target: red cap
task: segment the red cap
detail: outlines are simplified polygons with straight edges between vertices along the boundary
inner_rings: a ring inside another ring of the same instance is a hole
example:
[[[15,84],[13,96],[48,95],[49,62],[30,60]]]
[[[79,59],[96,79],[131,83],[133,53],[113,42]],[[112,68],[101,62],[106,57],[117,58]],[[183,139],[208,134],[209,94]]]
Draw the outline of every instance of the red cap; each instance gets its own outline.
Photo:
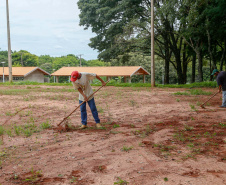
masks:
[[[71,74],[71,79],[69,79],[73,82],[76,81],[79,75],[79,72],[77,71],[73,71]]]

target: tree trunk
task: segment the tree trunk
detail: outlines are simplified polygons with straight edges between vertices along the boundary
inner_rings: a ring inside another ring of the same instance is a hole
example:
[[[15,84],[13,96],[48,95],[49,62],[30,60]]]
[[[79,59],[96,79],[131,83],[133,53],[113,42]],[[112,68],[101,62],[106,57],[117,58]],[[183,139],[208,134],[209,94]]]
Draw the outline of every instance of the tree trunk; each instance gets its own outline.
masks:
[[[196,52],[198,60],[198,80],[199,82],[203,82],[203,69],[202,71],[203,64],[201,50],[202,49],[198,48],[197,47]]]
[[[181,62],[180,57],[177,56],[176,59],[177,69],[178,83],[179,84],[184,84],[184,80],[182,70]]]
[[[196,73],[195,75],[196,69],[196,53],[194,53],[192,59],[192,72],[191,83],[194,83],[195,81],[195,77]]]
[[[169,84],[169,57],[170,59],[169,52],[169,47],[167,42],[165,45],[165,52],[166,50],[165,55],[165,73],[164,80],[164,84]]]
[[[225,71],[226,69],[226,63],[225,59],[226,59],[225,57],[226,53],[226,47],[225,49],[226,45],[225,46],[226,42],[226,39],[225,37],[224,43],[224,47],[222,49],[222,55],[220,63],[220,69],[222,72],[223,68],[223,64],[225,60]]]
[[[183,62],[182,60],[183,64],[183,69],[182,74],[183,72],[183,78],[184,82],[182,83],[186,84],[187,80],[187,65],[186,52],[186,48],[187,46],[184,42],[183,56]]]
[[[184,84],[184,81],[182,69],[181,56],[181,52],[182,40],[183,40],[181,37],[179,47],[177,44],[179,43],[175,42],[175,38],[171,37],[172,38],[174,39],[174,43],[173,41],[174,45],[173,43],[174,48],[172,48],[175,58],[176,62],[176,67],[178,80],[178,84]]]
[[[211,49],[211,39],[209,31],[207,30],[208,44],[208,50],[210,58],[210,63],[212,64],[211,68],[211,72],[213,69],[216,69],[216,61],[214,60],[213,53]]]
[[[165,73],[164,80],[164,84],[169,84],[169,60],[166,59],[165,62]]]

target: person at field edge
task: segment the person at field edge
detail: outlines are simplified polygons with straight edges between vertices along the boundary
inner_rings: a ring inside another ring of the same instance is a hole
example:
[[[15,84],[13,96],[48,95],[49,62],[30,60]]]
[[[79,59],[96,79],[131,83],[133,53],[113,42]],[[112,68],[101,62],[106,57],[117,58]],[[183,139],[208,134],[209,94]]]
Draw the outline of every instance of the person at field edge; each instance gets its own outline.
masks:
[[[214,69],[211,75],[214,75],[216,77],[217,83],[219,87],[219,94],[222,90],[222,105],[219,107],[224,108],[226,108],[226,71],[219,71],[216,69]]]
[[[95,103],[94,96],[88,97],[93,94],[93,90],[92,89],[89,81],[94,79],[96,78],[101,81],[102,85],[103,86],[107,84],[96,74],[94,73],[89,73],[83,72],[79,73],[78,71],[73,71],[71,74],[71,79],[70,79],[73,85],[74,89],[79,91],[79,103],[80,105],[83,101],[87,101],[80,106],[81,116],[81,121],[82,125],[81,125],[80,129],[84,129],[87,128],[87,117],[86,102],[88,102],[88,104],[91,110],[93,116],[96,123],[96,127],[99,128],[101,128],[100,120],[99,118],[97,109]]]

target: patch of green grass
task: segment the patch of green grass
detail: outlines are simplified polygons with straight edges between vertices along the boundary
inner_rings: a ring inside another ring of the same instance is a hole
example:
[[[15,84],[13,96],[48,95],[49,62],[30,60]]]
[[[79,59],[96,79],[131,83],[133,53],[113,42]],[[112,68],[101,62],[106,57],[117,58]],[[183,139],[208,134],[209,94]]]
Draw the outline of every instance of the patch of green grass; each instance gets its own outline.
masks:
[[[141,131],[139,130],[134,130],[136,131],[131,131],[131,133],[133,133],[135,135],[140,135]]]
[[[34,133],[40,132],[40,130],[34,123],[30,123],[30,124],[23,125],[21,131],[26,137],[29,137]]]
[[[150,125],[146,125],[146,128],[143,132],[144,135],[147,136],[154,131],[153,127],[152,129]]]
[[[47,121],[40,124],[42,125],[40,125],[42,129],[46,129],[51,128],[51,125],[49,124],[49,120],[45,120]]]
[[[70,179],[70,183],[78,182],[77,181],[78,178],[73,176],[72,176],[72,179]]]
[[[0,125],[0,136],[4,134],[4,130],[3,126]]]
[[[165,84],[167,85],[160,84],[156,84],[156,87],[163,88],[197,88],[204,87],[213,88],[218,87],[216,81],[209,81],[205,82],[197,82],[189,84]],[[21,82],[16,82],[8,83],[10,82],[0,83],[0,85],[5,86],[25,85],[31,85],[35,86],[39,85],[44,86],[71,86],[72,88],[72,84],[70,83],[41,83],[29,81],[19,81]],[[147,82],[148,83],[121,83],[116,80],[112,79],[107,85],[107,86],[124,87],[151,87],[151,83]],[[90,84],[93,86],[99,86],[102,84],[99,82],[97,83]],[[71,91],[74,91],[74,89],[71,89]],[[60,91],[63,89],[59,89]],[[30,90],[29,88],[28,90]],[[95,80],[94,81],[95,83]]]
[[[164,181],[167,182],[168,180],[167,176],[166,178],[165,176]]]
[[[190,89],[190,94],[193,95],[211,95],[212,93],[213,92],[208,92],[204,91],[201,89],[192,89],[191,91]]]
[[[187,95],[185,96],[194,95],[211,95],[212,93],[213,92],[208,92],[204,91],[201,89],[190,89],[192,90],[187,90],[183,92],[177,92],[173,94],[176,95]]]
[[[133,100],[130,100],[129,103],[129,105],[133,107],[134,109],[134,107],[136,104],[137,103]]]
[[[104,109],[101,107],[99,107],[97,106],[98,113],[104,113]]]
[[[194,143],[191,143],[187,144],[188,147],[193,148],[194,147]]]
[[[174,93],[174,95],[190,95],[190,93],[186,92],[178,92]]]
[[[122,146],[124,147],[120,150],[127,152],[128,152],[134,148],[132,146],[128,147],[126,146]]]
[[[118,181],[116,182],[114,182],[114,184],[121,185],[127,185],[129,183],[127,181],[123,180],[119,177],[117,177]]]
[[[6,132],[8,136],[12,137],[12,133],[11,129],[6,129],[5,132]]]
[[[34,182],[38,180],[39,178],[43,176],[42,173],[42,171],[35,171],[34,172],[33,167],[30,172],[31,172],[32,175],[31,176],[26,178],[24,181],[27,182]]]
[[[199,101],[195,104],[198,106],[202,105],[201,104]]]
[[[191,104],[189,105],[193,111],[197,111],[198,110],[194,107],[196,106]]]
[[[196,159],[195,156],[195,154],[194,153],[190,153],[182,157],[182,159],[186,159],[191,158]]]
[[[179,133],[176,133],[172,136],[177,140],[178,140],[182,142],[188,141],[192,141],[193,140],[189,137],[187,137],[181,132],[177,132]]]
[[[8,111],[8,112],[5,113],[6,116],[13,116],[15,114],[13,113],[12,113]]]
[[[21,126],[16,126],[15,124],[14,129],[14,131],[17,136],[19,136],[21,132],[22,129]]]
[[[218,125],[222,128],[226,128],[226,123],[219,123]]]
[[[186,125],[184,126],[186,131],[190,131],[194,129],[192,126]]]
[[[207,132],[206,131],[203,135],[206,137],[211,136],[211,133]]]
[[[6,90],[1,90],[0,93],[0,95],[24,95],[30,93],[30,90],[26,89],[4,89]]]
[[[132,128],[135,128],[135,125],[134,124],[130,124],[131,129]]]
[[[113,128],[117,128],[121,126],[119,124],[115,124],[114,123]]]

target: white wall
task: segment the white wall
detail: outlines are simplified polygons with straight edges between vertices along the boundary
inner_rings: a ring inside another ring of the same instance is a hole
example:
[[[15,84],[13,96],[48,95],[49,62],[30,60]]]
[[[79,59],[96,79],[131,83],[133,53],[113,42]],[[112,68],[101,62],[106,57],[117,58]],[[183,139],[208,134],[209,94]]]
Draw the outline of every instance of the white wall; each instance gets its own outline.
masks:
[[[37,70],[33,72],[24,78],[24,80],[29,81],[33,81],[41,83],[44,83],[44,74],[38,70]]]

